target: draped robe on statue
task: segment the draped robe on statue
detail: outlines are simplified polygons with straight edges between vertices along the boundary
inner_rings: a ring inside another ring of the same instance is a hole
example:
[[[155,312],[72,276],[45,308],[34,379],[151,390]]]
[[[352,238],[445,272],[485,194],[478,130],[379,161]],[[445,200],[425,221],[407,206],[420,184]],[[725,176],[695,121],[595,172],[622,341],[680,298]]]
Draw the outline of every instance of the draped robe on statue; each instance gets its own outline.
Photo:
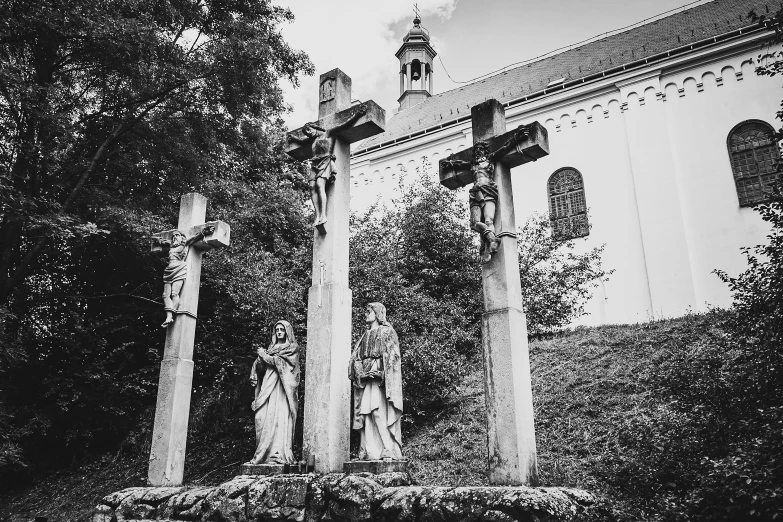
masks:
[[[280,324],[284,326],[286,333],[286,340],[282,343],[277,343],[273,329],[272,342],[266,352],[271,360],[266,363],[260,355],[254,363],[251,372],[251,379],[256,378],[255,398],[252,404],[255,418],[255,427],[257,447],[251,463],[255,464],[274,463],[272,464],[293,463],[292,444],[298,409],[298,387],[300,379],[299,348],[294,336],[293,327],[286,321],[278,321],[275,325]]]
[[[398,337],[393,328],[387,324],[382,324],[376,328],[367,330],[357,343],[351,357],[349,368],[349,377],[353,382],[353,429],[362,430],[359,458],[373,460],[384,458],[402,459],[401,448],[401,419],[403,408],[402,391],[401,363]],[[381,371],[382,378],[365,378],[369,371]],[[391,447],[385,448],[381,431],[388,433]]]

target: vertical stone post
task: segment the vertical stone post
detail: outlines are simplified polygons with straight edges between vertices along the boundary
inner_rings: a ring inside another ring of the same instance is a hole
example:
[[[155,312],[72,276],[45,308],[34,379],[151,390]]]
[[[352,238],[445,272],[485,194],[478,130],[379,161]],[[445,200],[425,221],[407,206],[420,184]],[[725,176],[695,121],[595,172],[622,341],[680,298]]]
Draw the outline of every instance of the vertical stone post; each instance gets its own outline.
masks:
[[[324,234],[315,229],[312,265],[312,283],[308,296],[307,337],[303,452],[305,458],[315,457],[316,471],[320,473],[339,472],[349,456],[350,385],[347,370],[350,356],[352,293],[348,285],[349,219],[350,187],[350,143],[338,137],[334,152],[337,171],[335,181],[327,186],[327,221]],[[351,79],[338,69],[321,75],[321,95],[319,99],[319,120],[350,106]],[[324,96],[324,85],[330,82],[334,85],[330,95]]]
[[[152,441],[148,472],[149,484],[156,486],[175,486],[182,485],[193,372],[193,352],[200,282],[202,251],[192,246],[187,257],[187,277],[182,289],[179,309],[188,311],[192,314],[178,314],[173,324],[168,327],[160,373]],[[207,198],[196,192],[182,195],[177,229],[187,232],[195,225],[205,223]]]
[[[484,312],[482,316],[482,341],[484,362],[490,482],[494,484],[537,485],[538,479],[531,382],[526,323],[522,303],[513,197],[510,170],[501,159],[495,162],[495,176],[499,197],[496,205],[495,226],[501,244],[490,261],[482,265],[482,279],[484,302]],[[494,99],[471,108],[474,143],[502,135],[506,130],[504,106]]]

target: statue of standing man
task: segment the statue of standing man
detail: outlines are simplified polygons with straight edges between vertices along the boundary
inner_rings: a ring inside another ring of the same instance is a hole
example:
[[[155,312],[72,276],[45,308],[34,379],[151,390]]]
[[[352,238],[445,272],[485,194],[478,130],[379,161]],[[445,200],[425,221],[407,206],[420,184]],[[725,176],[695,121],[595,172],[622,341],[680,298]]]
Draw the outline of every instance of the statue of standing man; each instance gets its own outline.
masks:
[[[401,418],[403,409],[402,392],[401,362],[398,338],[395,331],[386,319],[386,309],[382,303],[371,303],[367,306],[365,319],[367,329],[354,348],[349,365],[349,377],[353,384],[353,411],[352,428],[361,431],[360,446],[358,457],[361,460],[402,459],[401,446]]]
[[[322,128],[313,123],[306,124],[303,129],[305,137],[301,138],[290,134],[288,136],[289,140],[303,144],[313,138],[312,149],[313,155],[308,180],[315,212],[315,218],[314,227],[318,227],[326,223],[327,219],[326,212],[327,197],[326,192],[326,184],[334,181],[336,172],[334,151],[337,133],[352,126],[357,120],[367,113],[367,107],[362,104],[358,108],[356,113],[349,119],[340,125],[327,129]]]

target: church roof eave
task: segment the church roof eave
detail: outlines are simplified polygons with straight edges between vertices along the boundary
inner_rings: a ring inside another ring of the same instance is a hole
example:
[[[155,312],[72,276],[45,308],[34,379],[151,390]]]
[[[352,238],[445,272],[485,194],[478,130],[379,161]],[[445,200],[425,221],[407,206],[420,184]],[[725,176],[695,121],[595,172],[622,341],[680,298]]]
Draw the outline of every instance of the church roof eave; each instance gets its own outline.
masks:
[[[435,95],[416,105],[417,111],[400,111],[387,122],[386,131],[361,143],[355,155],[374,150],[470,119],[470,107],[489,98],[496,98],[507,106],[517,105],[536,98],[591,82],[635,68],[648,66],[652,63],[680,53],[684,54],[697,48],[732,38],[739,34],[762,30],[746,18],[752,8],[762,13],[766,9],[776,9],[776,5],[768,0],[715,0],[709,3],[686,10],[624,32],[594,41],[555,55],[502,72],[486,79]],[[565,79],[550,86],[553,79]]]

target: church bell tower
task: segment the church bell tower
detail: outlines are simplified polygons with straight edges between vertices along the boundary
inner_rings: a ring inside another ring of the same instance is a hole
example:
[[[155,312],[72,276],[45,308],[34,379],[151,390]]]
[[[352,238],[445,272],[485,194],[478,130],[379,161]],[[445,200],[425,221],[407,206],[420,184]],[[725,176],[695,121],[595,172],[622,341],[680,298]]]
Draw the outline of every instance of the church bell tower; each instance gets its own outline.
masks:
[[[400,62],[400,85],[399,112],[407,109],[429,98],[434,93],[433,72],[433,60],[437,54],[430,44],[430,38],[428,32],[420,26],[421,20],[417,15],[413,21],[414,25],[403,39],[403,43],[396,55]]]

